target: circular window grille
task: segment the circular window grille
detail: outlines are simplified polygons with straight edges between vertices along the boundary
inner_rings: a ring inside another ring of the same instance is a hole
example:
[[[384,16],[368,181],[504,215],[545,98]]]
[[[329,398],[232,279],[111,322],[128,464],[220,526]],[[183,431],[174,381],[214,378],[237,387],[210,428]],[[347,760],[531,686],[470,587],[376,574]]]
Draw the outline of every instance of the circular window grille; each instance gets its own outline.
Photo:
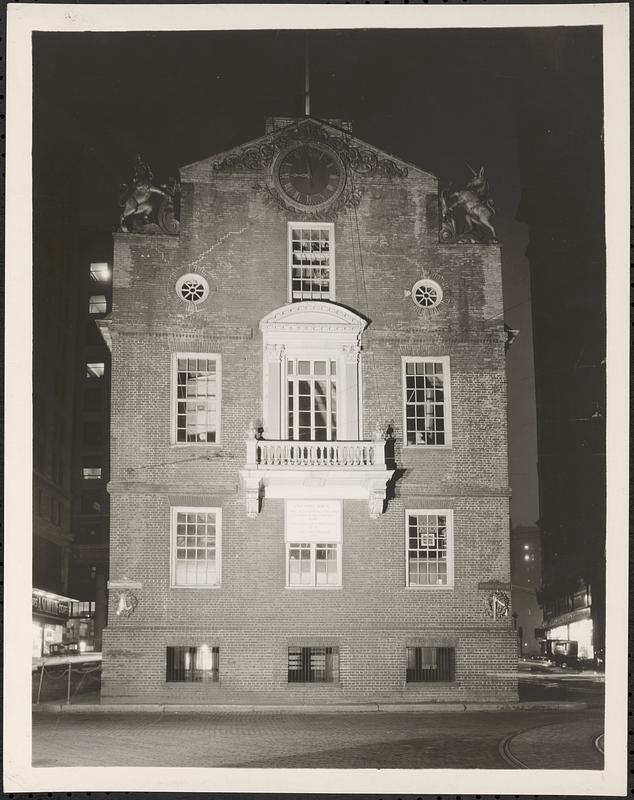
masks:
[[[206,280],[201,276],[197,274],[190,273],[184,275],[179,278],[176,284],[176,291],[178,296],[183,300],[187,302],[196,304],[201,303],[208,297],[209,291],[209,286]]]
[[[417,282],[412,289],[412,297],[417,306],[424,308],[431,308],[439,305],[443,298],[443,291],[439,284],[429,279],[424,279]]]

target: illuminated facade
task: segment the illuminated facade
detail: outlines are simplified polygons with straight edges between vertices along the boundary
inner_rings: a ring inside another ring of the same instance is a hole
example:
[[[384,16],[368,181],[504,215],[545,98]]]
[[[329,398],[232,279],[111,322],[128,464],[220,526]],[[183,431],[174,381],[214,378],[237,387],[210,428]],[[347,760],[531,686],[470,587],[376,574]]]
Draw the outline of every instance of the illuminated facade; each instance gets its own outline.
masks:
[[[510,590],[505,361],[500,249],[494,238],[459,230],[458,197],[440,194],[436,177],[354,138],[346,122],[271,119],[262,138],[180,169],[180,225],[173,217],[172,194],[142,200],[148,184],[139,177],[114,238],[113,311],[104,331],[112,345],[110,607],[104,642],[102,699],[123,702],[283,702],[516,700],[516,647],[507,600]],[[484,230],[490,213],[482,200],[476,221]],[[472,180],[474,193],[485,191],[482,172]],[[139,161],[136,175],[148,175],[149,168]]]

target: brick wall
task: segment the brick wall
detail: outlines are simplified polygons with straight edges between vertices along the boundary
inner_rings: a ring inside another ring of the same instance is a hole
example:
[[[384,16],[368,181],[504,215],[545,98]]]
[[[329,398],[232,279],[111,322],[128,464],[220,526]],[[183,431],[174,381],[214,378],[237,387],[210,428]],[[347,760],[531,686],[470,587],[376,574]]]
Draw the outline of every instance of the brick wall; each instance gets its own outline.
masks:
[[[363,197],[357,209],[340,212],[335,219],[336,301],[366,317],[370,324],[362,339],[363,423],[366,438],[376,425],[392,427],[397,477],[383,516],[371,520],[366,501],[343,500],[342,588],[330,590],[285,589],[284,501],[265,498],[257,519],[247,518],[238,472],[245,465],[245,433],[250,422],[262,419],[262,343],[258,323],[263,316],[288,302],[287,224],[302,217],[273,206],[260,188],[269,178],[265,171],[214,173],[207,161],[186,169],[179,237],[115,234],[113,309],[111,521],[111,579],[140,581],[138,609],[127,619],[119,618],[112,605],[104,641],[103,698],[165,702],[262,700],[331,702],[342,698],[470,700],[513,699],[517,690],[513,680],[496,678],[491,673],[509,671],[515,664],[516,644],[507,619],[494,621],[485,612],[486,592],[478,582],[509,579],[505,372],[499,247],[438,244],[437,187],[434,177],[410,167],[407,178],[354,177]],[[222,438],[214,445],[172,445],[170,433],[171,360],[174,352],[218,353],[222,359]],[[449,356],[451,365],[452,447],[440,449],[403,447],[402,356]],[[222,508],[222,586],[208,589],[170,588],[170,505],[188,505],[192,501]],[[452,509],[454,525],[454,588],[416,589],[405,588],[405,509]],[[341,651],[340,684],[290,686],[287,682],[287,647],[298,642],[337,645]],[[165,684],[165,647],[180,644],[220,647],[220,683]],[[422,641],[456,647],[456,681],[443,684],[405,684],[405,646]],[[173,285],[194,266],[210,282],[210,298],[191,314],[177,297]],[[444,302],[431,312],[417,308],[407,293],[421,276],[433,277],[443,286]]]

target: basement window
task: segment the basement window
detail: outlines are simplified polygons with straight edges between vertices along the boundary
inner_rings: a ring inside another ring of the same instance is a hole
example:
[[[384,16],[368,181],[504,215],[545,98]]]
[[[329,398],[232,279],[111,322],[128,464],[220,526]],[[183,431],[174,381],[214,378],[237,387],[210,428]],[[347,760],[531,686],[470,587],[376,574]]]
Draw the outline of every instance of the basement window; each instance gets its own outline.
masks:
[[[288,683],[337,683],[339,679],[339,647],[322,647],[288,647]]]
[[[406,681],[410,683],[433,682],[450,682],[455,680],[455,647],[439,647],[415,646],[406,648],[407,652],[407,666]]]
[[[96,480],[101,479],[102,475],[102,471],[101,467],[82,467],[82,478],[85,480]]]
[[[175,646],[166,648],[166,682],[219,682],[219,648],[206,645],[200,646]]]

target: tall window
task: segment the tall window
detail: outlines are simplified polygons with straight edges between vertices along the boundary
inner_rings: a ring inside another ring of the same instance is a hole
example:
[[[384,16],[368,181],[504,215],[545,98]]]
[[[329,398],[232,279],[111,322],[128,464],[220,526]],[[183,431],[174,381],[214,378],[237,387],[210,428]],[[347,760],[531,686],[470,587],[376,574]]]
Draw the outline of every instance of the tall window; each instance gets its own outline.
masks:
[[[220,425],[220,355],[188,354],[177,354],[174,359],[174,393],[175,423],[173,441],[177,443],[214,443],[219,441]]]
[[[341,585],[341,543],[315,543],[307,542],[303,543],[289,542],[287,546],[287,557],[288,571],[287,582],[288,586],[307,587],[329,587]]]
[[[449,358],[404,358],[403,364],[404,408],[404,427],[406,434],[406,444],[417,446],[446,446],[451,444],[449,380]]]
[[[171,547],[172,579],[172,587],[204,587],[220,585],[220,569],[221,509],[189,508],[172,507],[172,543]]]
[[[416,646],[407,648],[407,665],[406,682],[432,682],[453,681],[455,677],[455,647],[438,647]]]
[[[217,682],[219,678],[219,648],[202,645],[197,647],[191,646],[166,647],[166,681],[171,682],[195,682],[210,681]]]
[[[332,223],[314,224],[301,224],[289,223],[289,244],[290,296],[291,301],[300,300],[334,300],[334,227]]]
[[[288,647],[288,683],[295,683],[306,682],[310,683],[339,682],[339,647]]]
[[[407,586],[414,587],[453,586],[452,563],[452,542],[451,512],[442,510],[426,511],[406,511],[407,529],[406,533],[407,563]]]
[[[335,360],[311,360],[289,359],[287,363],[287,416],[288,438],[292,440],[322,441],[337,439],[336,364]]]

